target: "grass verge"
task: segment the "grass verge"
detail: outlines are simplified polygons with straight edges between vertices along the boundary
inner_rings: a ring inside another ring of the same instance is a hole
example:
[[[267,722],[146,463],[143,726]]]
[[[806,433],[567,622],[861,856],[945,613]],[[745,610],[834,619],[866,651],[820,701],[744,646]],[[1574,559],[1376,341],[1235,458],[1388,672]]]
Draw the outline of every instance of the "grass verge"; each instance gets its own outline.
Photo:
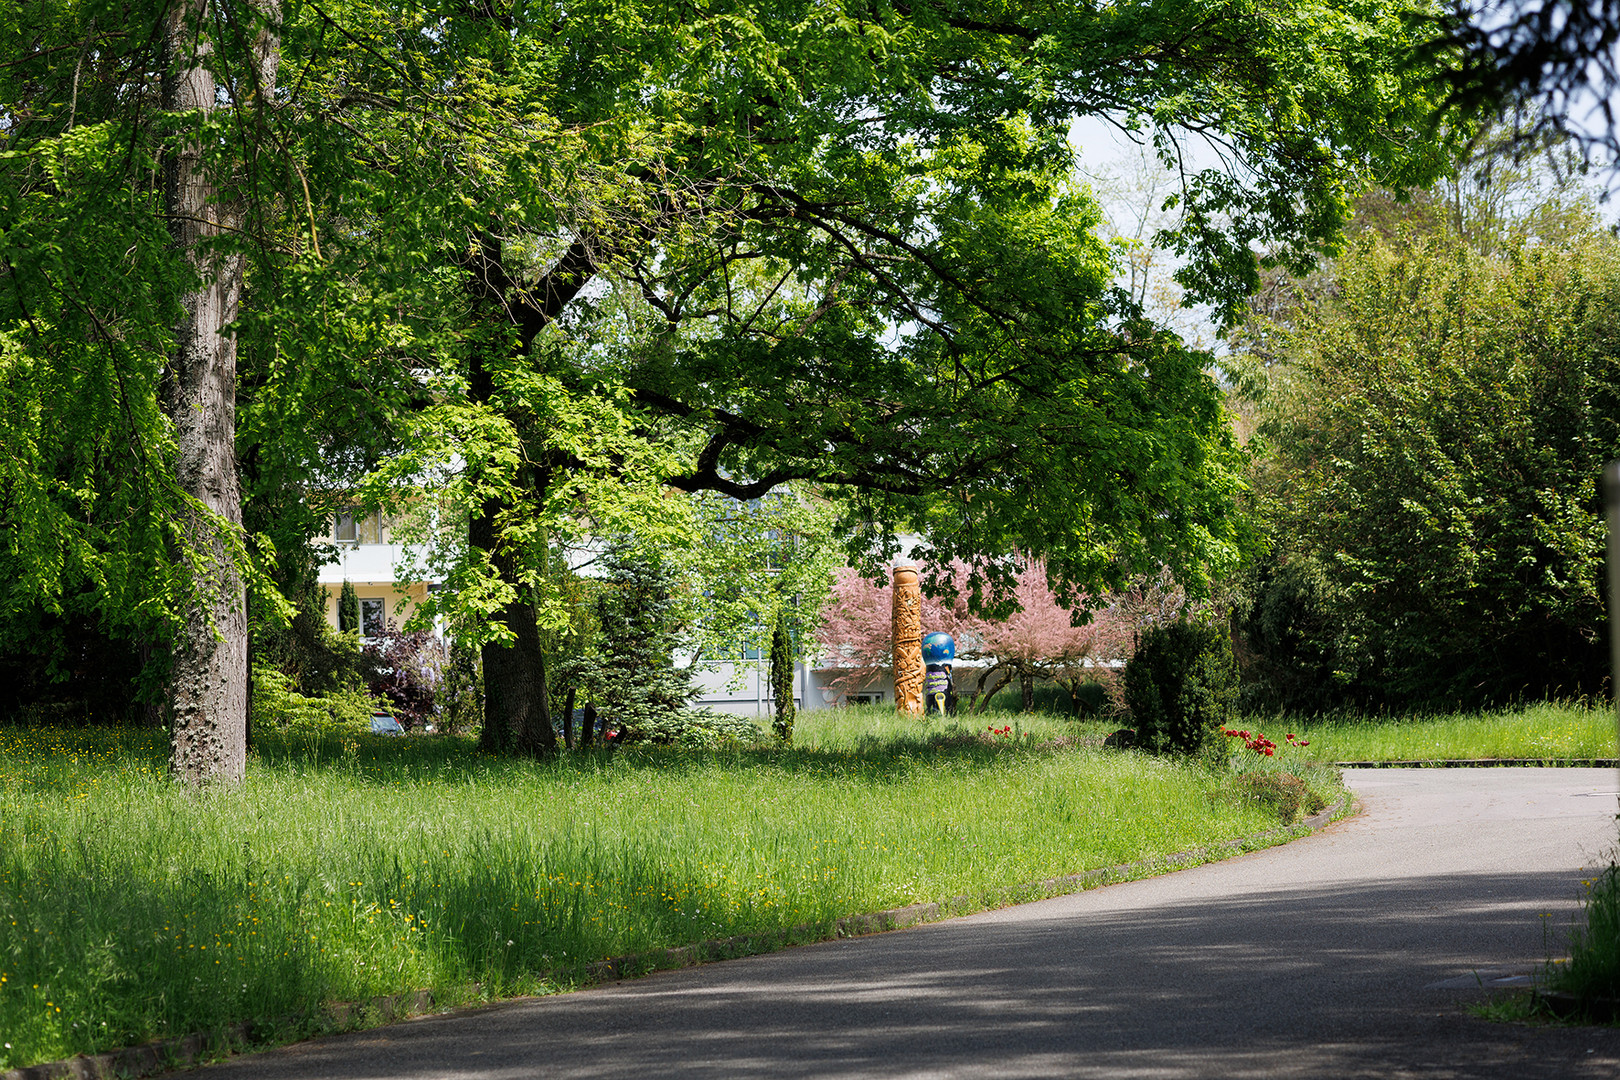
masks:
[[[1584,925],[1578,924],[1572,929],[1568,962],[1549,964],[1543,978],[1544,1003],[1559,1014],[1575,1019],[1598,1019],[1611,1023],[1620,1018],[1620,866],[1611,863],[1595,878],[1585,883],[1587,893],[1583,898]]]
[[[798,747],[705,752],[625,748],[537,763],[488,758],[458,739],[261,740],[240,790],[192,796],[164,779],[162,733],[107,730],[0,730],[0,1033],[0,1070],[260,1019],[316,1015],[323,1004],[431,988],[445,1004],[477,983],[484,998],[551,991],[574,984],[592,961],[699,941],[833,924],[838,917],[967,895],[994,904],[1004,887],[1206,847],[1276,827],[1277,814],[1221,773],[1135,755],[940,729],[887,738],[833,725]]]
[[[1607,707],[1595,708],[1583,703],[1538,703],[1521,709],[1399,718],[1349,717],[1318,719],[1249,717],[1244,723],[1264,730],[1280,743],[1287,732],[1309,741],[1308,756],[1319,761],[1374,761],[1472,759],[1544,759],[1563,760],[1619,757],[1615,711]]]

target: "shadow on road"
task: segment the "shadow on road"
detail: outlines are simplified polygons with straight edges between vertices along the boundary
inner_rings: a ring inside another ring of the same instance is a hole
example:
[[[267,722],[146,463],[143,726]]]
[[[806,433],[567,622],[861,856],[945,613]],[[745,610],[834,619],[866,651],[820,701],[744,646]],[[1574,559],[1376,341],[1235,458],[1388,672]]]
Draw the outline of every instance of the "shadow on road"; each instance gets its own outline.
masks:
[[[1154,882],[1144,882],[880,937],[819,945],[450,1018],[436,1018],[244,1059],[230,1068],[267,1080],[296,1077],[742,1076],[994,1076],[1611,1077],[1620,1072],[1620,1031],[1491,1025],[1465,1015],[1462,1005],[1486,992],[1429,989],[1430,984],[1477,969],[1532,965],[1559,948],[1579,880],[1566,873],[1446,875],[1368,884],[1270,888],[1237,897],[1152,901]]]

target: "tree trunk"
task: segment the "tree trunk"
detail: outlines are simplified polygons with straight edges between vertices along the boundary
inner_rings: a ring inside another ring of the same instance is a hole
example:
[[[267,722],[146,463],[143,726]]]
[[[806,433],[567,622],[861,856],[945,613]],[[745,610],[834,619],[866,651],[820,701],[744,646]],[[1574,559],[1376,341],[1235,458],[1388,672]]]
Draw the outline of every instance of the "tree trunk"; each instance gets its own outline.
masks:
[[[985,711],[994,697],[1010,682],[1014,674],[1012,669],[991,668],[986,670],[981,676],[978,682],[978,689],[975,696],[975,704],[970,710],[980,714]],[[999,678],[989,690],[985,692],[986,682],[994,675],[999,673]]]
[[[537,756],[554,752],[556,740],[551,723],[545,673],[545,664],[534,607],[522,594],[521,586],[519,597],[495,616],[515,637],[510,644],[489,643],[482,646],[485,692],[484,724],[481,739],[481,746],[491,753],[513,753]],[[501,552],[495,524],[498,507],[486,504],[472,522],[471,541],[473,548],[489,552],[493,564],[506,582],[517,580],[511,555]]]
[[[562,718],[563,745],[571,750],[575,744],[573,720],[573,714],[576,697],[576,687],[570,686],[566,693]]]
[[[1034,694],[1033,689],[1034,675],[1024,670],[1020,674],[1022,697],[1022,711],[1026,713],[1034,711]]]
[[[176,483],[191,500],[182,523],[185,558],[191,563],[191,590],[183,626],[175,645],[170,687],[171,775],[195,786],[240,780],[245,773],[248,684],[246,595],[232,549],[243,519],[235,455],[236,344],[224,329],[236,317],[242,289],[242,256],[203,252],[204,242],[239,226],[239,215],[229,207],[204,163],[201,143],[193,142],[173,149],[164,159],[165,201],[172,241],[198,275],[195,287],[181,298],[182,314],[165,383],[165,408],[176,432]],[[207,0],[183,0],[170,9],[164,24],[161,64],[163,108],[171,114],[205,115],[218,107],[214,75],[203,65],[213,49],[199,29],[205,23]],[[279,14],[272,8],[250,56],[260,95],[269,96],[278,56],[272,27]]]
[[[548,754],[556,750],[556,738],[551,723],[543,654],[533,605],[521,598],[495,616],[516,636],[509,646],[486,644],[482,650],[485,673],[485,714],[482,745],[492,752]],[[582,242],[572,244],[535,292],[541,301],[537,307],[528,295],[513,291],[515,285],[503,266],[503,243],[495,234],[486,234],[469,262],[468,290],[499,321],[511,320],[519,331],[513,356],[527,358],[533,338],[575,297],[594,273]],[[518,584],[516,557],[503,551],[497,522],[501,506],[489,501],[473,517],[470,539],[473,547],[488,553],[503,582]],[[475,403],[496,405],[494,376],[482,352],[475,347],[470,358],[469,396]],[[539,467],[530,478],[542,496],[550,475]]]

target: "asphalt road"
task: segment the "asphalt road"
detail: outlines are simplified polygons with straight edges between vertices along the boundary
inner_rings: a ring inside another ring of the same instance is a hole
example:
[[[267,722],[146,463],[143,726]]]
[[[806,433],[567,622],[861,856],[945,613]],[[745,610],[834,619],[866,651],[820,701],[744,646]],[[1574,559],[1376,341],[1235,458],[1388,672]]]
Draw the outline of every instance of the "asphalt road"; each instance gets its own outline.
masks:
[[[1561,950],[1584,876],[1605,858],[1616,838],[1616,774],[1608,769],[1361,770],[1347,775],[1366,812],[1305,840],[1218,864],[924,927],[677,971],[581,992],[425,1019],[249,1056],[204,1070],[207,1080],[288,1080],[313,1077],[484,1080],[530,1077],[1424,1077],[1620,1077],[1620,1029],[1498,1025],[1473,1018],[1463,1006]]]

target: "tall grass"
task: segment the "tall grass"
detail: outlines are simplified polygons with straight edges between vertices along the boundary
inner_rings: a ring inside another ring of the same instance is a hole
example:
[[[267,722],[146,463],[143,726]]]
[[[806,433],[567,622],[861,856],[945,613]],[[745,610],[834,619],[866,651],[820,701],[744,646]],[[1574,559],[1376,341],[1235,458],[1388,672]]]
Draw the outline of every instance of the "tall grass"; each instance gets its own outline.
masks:
[[[1266,731],[1281,742],[1279,733],[1291,732],[1310,741],[1309,756],[1325,761],[1542,758],[1555,759],[1610,758],[1618,756],[1616,714],[1611,707],[1593,707],[1584,703],[1539,703],[1521,709],[1394,718],[1345,718],[1313,719],[1249,717],[1244,723]]]
[[[984,714],[970,714],[965,710],[945,717],[933,712],[921,717],[903,716],[894,707],[861,705],[799,712],[794,729],[794,745],[806,749],[848,751],[879,744],[895,747],[907,745],[918,747],[941,740],[988,734],[991,730],[1010,729],[1007,736],[994,738],[996,743],[1024,740],[1098,743],[1121,725],[1098,718],[1078,719],[1052,711],[987,710]]]
[[[1585,925],[1574,928],[1570,942],[1571,955],[1567,963],[1548,965],[1548,988],[1566,992],[1588,1001],[1606,998],[1611,1001],[1620,999],[1620,866],[1611,864],[1594,879],[1586,883],[1587,894],[1583,899]]]
[[[622,749],[539,763],[488,758],[460,739],[261,740],[238,790],[195,796],[164,779],[162,735],[140,731],[0,731],[0,1020],[0,1069],[253,1019],[312,1013],[322,1002],[478,983],[489,997],[567,986],[585,961],[706,939],[817,924],[849,914],[944,898],[1175,852],[1263,830],[1276,819],[1231,795],[1231,780],[1193,767],[1085,748],[1058,750],[1021,740],[889,738],[839,726],[813,725],[809,747],[710,752]]]

